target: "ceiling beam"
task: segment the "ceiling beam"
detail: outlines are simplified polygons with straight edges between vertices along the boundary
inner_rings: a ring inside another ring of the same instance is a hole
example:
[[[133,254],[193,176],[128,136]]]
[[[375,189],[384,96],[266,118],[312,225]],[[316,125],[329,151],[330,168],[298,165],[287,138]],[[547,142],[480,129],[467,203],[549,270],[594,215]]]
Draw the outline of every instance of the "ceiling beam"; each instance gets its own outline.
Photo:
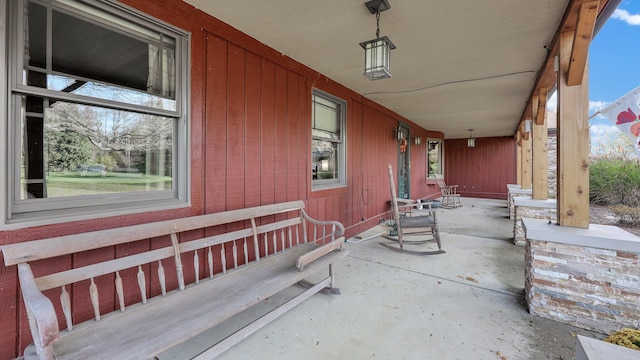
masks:
[[[598,10],[599,0],[586,2],[581,4],[574,35],[571,53],[571,61],[569,67],[567,82],[568,86],[580,85],[582,80],[587,61],[589,48],[593,35]]]
[[[534,120],[536,125],[543,125],[545,121],[545,117],[547,102],[547,90],[545,89],[540,89],[538,96],[537,113]]]
[[[535,84],[532,89],[530,97],[523,111],[519,125],[526,119],[531,117],[531,100],[534,94],[539,94],[543,89],[547,93],[556,85],[557,77],[556,73],[557,69],[556,58],[558,54],[558,41],[560,34],[567,32],[577,33],[580,15],[584,8],[585,13],[581,19],[586,22],[590,16],[593,16],[594,27],[599,11],[603,9],[611,0],[571,0],[563,16],[563,18],[556,32],[548,45],[544,46],[547,50],[547,57],[542,68],[540,70]],[[580,52],[587,51],[584,55],[585,67],[586,64],[590,40],[593,35],[593,25],[586,45]],[[577,67],[577,64],[573,71],[577,74],[582,74]],[[595,11],[593,15],[590,13],[595,2]],[[515,132],[519,132],[520,126],[518,126]],[[583,25],[581,26],[588,29],[590,27]],[[579,55],[577,49],[575,55]],[[587,32],[581,29],[582,33]]]

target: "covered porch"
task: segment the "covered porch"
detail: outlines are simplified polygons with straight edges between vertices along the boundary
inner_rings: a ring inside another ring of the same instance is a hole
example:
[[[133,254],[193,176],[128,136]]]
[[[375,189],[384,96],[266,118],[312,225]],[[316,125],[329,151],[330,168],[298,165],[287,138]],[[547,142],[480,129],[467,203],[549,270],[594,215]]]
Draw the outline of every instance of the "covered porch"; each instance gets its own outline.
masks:
[[[158,221],[301,199],[316,218],[343,222],[348,238],[377,232],[380,221],[388,218],[388,184],[383,172],[388,163],[398,170],[401,193],[411,198],[438,198],[434,174],[444,175],[449,184],[459,184],[464,207],[440,211],[445,255],[425,259],[393,253],[378,244],[378,238],[348,243],[350,255],[336,267],[341,296],[313,298],[225,354],[223,358],[260,358],[264,353],[281,358],[449,358],[524,359],[571,358],[575,348],[575,333],[602,336],[528,314],[524,298],[526,264],[525,249],[512,245],[513,224],[506,205],[508,182],[530,190],[532,201],[548,201],[546,158],[546,106],[552,92],[558,91],[558,155],[556,216],[552,221],[565,228],[589,229],[588,142],[588,44],[620,0],[527,1],[516,6],[497,0],[481,3],[455,2],[391,1],[393,8],[381,14],[380,27],[395,43],[393,78],[372,82],[362,77],[362,51],[357,42],[372,38],[376,19],[360,2],[332,1],[312,4],[291,0],[274,5],[268,2],[175,0],[121,0],[124,10],[184,30],[185,49],[182,107],[176,134],[183,149],[176,154],[181,176],[175,196],[176,204],[119,210],[113,203],[88,213],[63,208],[57,216],[43,217],[37,208],[22,218],[10,212],[12,202],[36,203],[49,199],[15,199],[21,193],[5,189],[0,244],[7,244]],[[30,338],[15,267],[1,267],[0,278],[2,313],[0,359],[19,357]],[[316,95],[339,108],[328,147],[318,148],[315,118]],[[181,359],[196,355],[217,340],[207,332],[196,340],[165,354],[161,359]],[[65,258],[65,268],[117,256],[125,249],[116,248]],[[19,164],[2,168],[6,179],[18,178]],[[20,110],[5,100],[0,106],[6,114]],[[85,100],[70,90],[63,96],[81,104]],[[324,162],[329,148],[343,157]],[[6,41],[6,59],[19,52]],[[287,297],[268,299],[262,311]],[[75,316],[86,319],[86,305]],[[2,8],[10,8],[9,0],[0,0]],[[14,146],[14,158],[18,159],[20,146]],[[4,140],[12,139],[10,131],[4,131]],[[141,246],[154,247],[153,238]],[[104,306],[115,310],[114,300]],[[243,322],[235,318],[230,327]]]

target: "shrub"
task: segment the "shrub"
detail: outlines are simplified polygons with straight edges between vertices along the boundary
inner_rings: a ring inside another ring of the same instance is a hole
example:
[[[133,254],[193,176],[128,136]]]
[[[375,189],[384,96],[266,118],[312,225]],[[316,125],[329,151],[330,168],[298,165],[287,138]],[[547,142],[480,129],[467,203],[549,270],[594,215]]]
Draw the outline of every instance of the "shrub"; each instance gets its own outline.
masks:
[[[593,161],[590,167],[590,200],[593,204],[606,205],[625,205],[631,207],[640,207],[640,161],[635,159],[623,159],[601,158]]]
[[[640,330],[637,330],[628,328],[624,328],[608,336],[604,341],[637,350],[640,350]]]
[[[624,205],[615,205],[610,207],[616,217],[621,225],[630,226],[640,226],[640,207],[631,207]]]

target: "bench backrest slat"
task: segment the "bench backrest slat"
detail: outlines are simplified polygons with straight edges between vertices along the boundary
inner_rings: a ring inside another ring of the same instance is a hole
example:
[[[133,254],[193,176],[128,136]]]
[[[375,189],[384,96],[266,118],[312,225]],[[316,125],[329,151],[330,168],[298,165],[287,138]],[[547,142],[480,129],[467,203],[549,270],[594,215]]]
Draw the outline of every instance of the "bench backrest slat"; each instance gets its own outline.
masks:
[[[36,283],[41,290],[45,290],[112,273],[117,271],[135,267],[174,256],[174,249],[171,245],[163,248],[152,250],[142,253],[130,255],[123,257],[56,273],[40,277],[36,279]],[[253,237],[253,228],[246,228],[238,230],[206,237],[200,239],[192,240],[178,244],[180,253],[184,253],[209,247],[222,244],[230,241]],[[282,229],[300,224],[302,221],[302,217],[296,217],[262,225],[256,227],[257,234],[269,233],[273,231]],[[246,244],[243,244],[246,258],[247,255]]]
[[[169,258],[175,254],[172,246],[167,247],[106,261],[43,276],[35,279],[37,285],[42,291],[49,289],[103,275],[149,263],[159,260]]]
[[[179,243],[180,253],[186,253],[186,252],[205,248],[210,246],[214,246],[234,240],[241,239],[252,235],[252,229],[242,229],[217,235],[214,235],[203,238],[182,243]]]
[[[302,223],[302,217],[297,217],[278,222],[265,224],[263,225],[257,226],[257,234],[261,234],[273,231],[279,229],[292,226],[297,225]]]
[[[50,258],[109,246],[127,243],[139,240],[163,236],[172,233],[176,233],[220,225],[270,215],[303,209],[304,201],[291,201],[293,202],[282,203],[197,216],[151,223],[70,235],[1,246],[6,266],[42,259]]]

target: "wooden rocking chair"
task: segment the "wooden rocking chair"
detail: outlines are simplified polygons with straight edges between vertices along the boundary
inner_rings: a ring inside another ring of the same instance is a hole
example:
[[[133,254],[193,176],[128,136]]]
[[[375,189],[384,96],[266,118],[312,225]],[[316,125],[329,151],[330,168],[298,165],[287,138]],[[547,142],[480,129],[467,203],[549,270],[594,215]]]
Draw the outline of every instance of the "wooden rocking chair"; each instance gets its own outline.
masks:
[[[396,251],[416,254],[421,255],[432,255],[446,253],[442,250],[436,212],[428,202],[422,203],[414,203],[402,204],[404,216],[401,216],[397,198],[392,167],[388,165],[389,180],[392,199],[392,209],[394,224],[394,230],[391,231],[389,236],[383,236],[387,239],[393,241],[393,243],[381,243],[381,245]],[[439,250],[422,251],[405,249],[403,245],[417,245],[436,242]],[[407,240],[403,239],[403,235],[426,235],[431,237],[427,239],[415,240]],[[409,208],[421,206],[420,205],[428,207],[426,209],[413,213],[409,216]],[[406,229],[416,229],[410,232]]]
[[[442,201],[441,206],[447,208],[456,208],[462,206],[460,199],[460,194],[457,193],[457,189],[458,185],[446,185],[443,175],[435,175],[436,180],[441,192],[442,197]]]

